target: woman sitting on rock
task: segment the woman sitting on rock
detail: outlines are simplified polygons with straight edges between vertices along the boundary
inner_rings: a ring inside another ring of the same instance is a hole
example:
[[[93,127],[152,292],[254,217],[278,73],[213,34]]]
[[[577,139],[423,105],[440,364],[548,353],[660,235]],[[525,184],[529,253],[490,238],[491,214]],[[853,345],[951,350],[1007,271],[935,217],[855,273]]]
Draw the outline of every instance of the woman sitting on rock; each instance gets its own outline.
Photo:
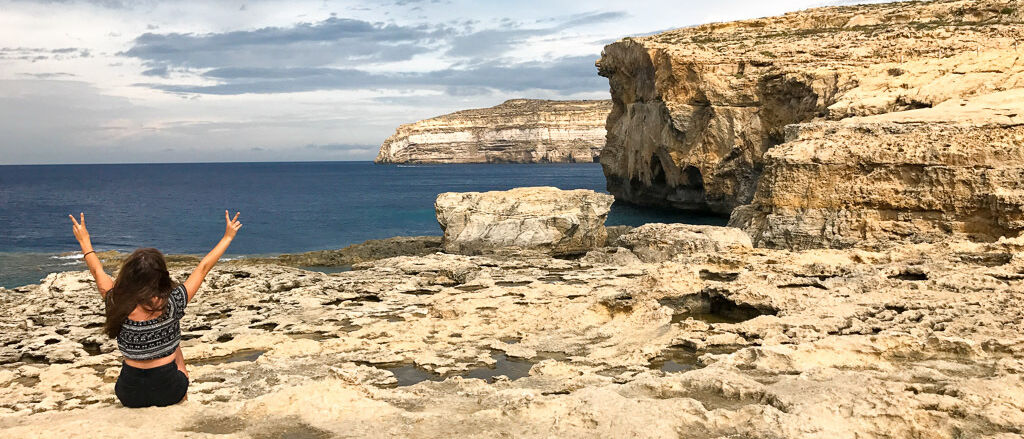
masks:
[[[115,281],[103,271],[102,264],[92,247],[83,214],[78,221],[72,216],[74,234],[81,246],[85,261],[95,279],[106,306],[106,319],[103,332],[111,338],[116,338],[124,358],[121,371],[115,386],[115,394],[125,407],[165,406],[175,404],[186,399],[189,380],[180,345],[180,320],[184,315],[186,304],[190,302],[206,276],[228,247],[242,225],[238,220],[239,212],[231,219],[225,210],[226,229],[223,238],[202,260],[183,284],[176,285],[170,277],[163,254],[154,248],[140,248],[125,259]]]

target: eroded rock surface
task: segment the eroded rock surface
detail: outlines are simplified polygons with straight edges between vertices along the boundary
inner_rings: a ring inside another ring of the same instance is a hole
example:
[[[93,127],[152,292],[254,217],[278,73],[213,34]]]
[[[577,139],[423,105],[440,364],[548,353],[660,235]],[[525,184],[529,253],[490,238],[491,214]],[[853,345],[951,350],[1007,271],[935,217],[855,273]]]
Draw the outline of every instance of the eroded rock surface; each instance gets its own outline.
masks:
[[[617,238],[612,244],[628,249],[638,256],[640,260],[651,263],[669,260],[678,255],[685,255],[695,253],[710,253],[724,251],[734,248],[744,248],[748,249],[752,247],[751,239],[745,232],[737,228],[700,225],[650,223],[635,228]]]
[[[788,141],[765,154],[766,169],[752,204],[735,209],[729,224],[749,231],[757,245],[788,248],[883,246],[897,240],[924,242],[940,240],[954,234],[981,241],[992,241],[1004,236],[1017,236],[1024,227],[1024,90],[987,95],[985,105],[991,114],[1004,114],[1002,122],[993,118],[981,124],[971,120],[971,111],[980,104],[964,101],[927,109],[872,117],[794,125],[788,128]],[[1000,94],[1002,106],[991,99]]]
[[[549,100],[513,99],[494,107],[461,111],[400,126],[382,145],[375,161],[379,163],[555,163],[596,162],[605,141],[605,123],[612,104],[607,100],[555,101]]]
[[[696,26],[639,38],[627,38],[606,47],[597,66],[600,74],[609,78],[614,106],[608,120],[607,143],[600,156],[610,190],[617,198],[639,204],[728,213],[752,200],[766,162],[782,156],[765,153],[786,141],[786,125],[815,121],[832,121],[933,107],[1024,87],[1024,48],[1018,44],[1024,39],[1024,8],[1018,0],[908,2],[813,9],[770,18]],[[982,126],[1024,113],[1016,110],[997,116],[981,104],[968,124]],[[848,156],[847,170],[860,168],[858,179],[871,180],[872,157]],[[816,184],[826,186],[840,180],[839,176],[821,174]],[[953,180],[919,182],[913,192],[929,184],[959,184]],[[870,135],[855,140],[855,146],[872,147]],[[953,160],[941,163],[947,169],[970,165]],[[853,216],[890,215],[885,212],[848,213]],[[853,188],[818,188],[822,191],[849,191]],[[910,160],[905,167],[924,166],[923,162]],[[834,201],[857,206],[859,199]],[[823,135],[821,148],[829,149],[828,137]],[[1020,161],[1001,165],[1020,167]],[[848,215],[842,212],[821,215]]]
[[[560,259],[537,255],[467,256],[443,254],[385,259],[356,265],[356,270],[332,275],[273,265],[218,266],[188,308],[183,323],[183,348],[192,381],[188,402],[173,407],[141,410],[120,408],[112,392],[120,361],[114,342],[100,336],[101,302],[87,271],[52,274],[40,284],[3,291],[0,300],[0,426],[4,438],[131,436],[142,424],[153,437],[196,437],[203,434],[235,434],[241,437],[442,437],[461,436],[569,437],[1010,438],[1024,434],[1024,265],[1019,255],[1024,243],[1007,240],[989,244],[955,242],[909,245],[880,252],[860,250],[788,251],[731,247],[724,251],[688,253],[666,263],[603,264],[594,258]],[[172,267],[172,276],[182,280],[189,272],[186,266]],[[604,255],[626,251],[604,248]]]
[[[471,255],[513,249],[534,250],[556,255],[579,254],[605,245],[608,235],[604,224],[613,201],[613,196],[588,190],[561,190],[551,187],[524,187],[507,191],[443,193],[438,196],[435,202],[436,215],[444,234],[443,247],[446,252]]]

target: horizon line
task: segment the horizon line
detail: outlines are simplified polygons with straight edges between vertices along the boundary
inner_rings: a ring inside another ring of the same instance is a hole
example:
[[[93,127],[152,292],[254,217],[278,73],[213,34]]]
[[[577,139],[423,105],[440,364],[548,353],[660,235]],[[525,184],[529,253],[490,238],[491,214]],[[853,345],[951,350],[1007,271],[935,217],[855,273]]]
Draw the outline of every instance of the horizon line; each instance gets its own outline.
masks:
[[[6,164],[0,163],[0,166],[69,166],[92,165],[149,165],[172,164],[231,164],[262,163],[321,163],[344,162],[374,162],[373,158],[363,160],[278,160],[234,161],[203,161],[163,162],[106,162],[84,163],[8,163]]]

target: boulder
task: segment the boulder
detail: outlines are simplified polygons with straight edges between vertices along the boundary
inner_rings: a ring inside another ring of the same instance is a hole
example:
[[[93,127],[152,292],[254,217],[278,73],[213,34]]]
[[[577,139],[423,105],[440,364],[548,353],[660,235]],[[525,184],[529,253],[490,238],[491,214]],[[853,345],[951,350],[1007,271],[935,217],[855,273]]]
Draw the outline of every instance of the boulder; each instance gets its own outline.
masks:
[[[439,194],[435,203],[437,219],[444,233],[443,248],[445,252],[470,255],[503,251],[510,248],[540,251],[554,255],[579,254],[604,245],[607,239],[607,232],[604,223],[613,201],[612,196],[588,190],[562,190],[551,187],[526,187],[507,191],[448,193]]]
[[[747,249],[752,248],[751,238],[739,228],[699,225],[649,223],[635,228],[620,237],[611,244],[630,249],[642,262],[655,263],[670,260],[677,254],[692,253],[712,253],[737,249]]]

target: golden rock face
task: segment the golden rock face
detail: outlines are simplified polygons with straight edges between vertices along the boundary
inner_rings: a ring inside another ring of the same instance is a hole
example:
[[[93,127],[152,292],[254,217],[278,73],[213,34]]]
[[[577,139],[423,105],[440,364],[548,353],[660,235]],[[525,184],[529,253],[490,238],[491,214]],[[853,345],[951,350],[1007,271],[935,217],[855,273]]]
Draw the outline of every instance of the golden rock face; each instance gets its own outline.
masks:
[[[628,38],[605,47],[597,70],[610,81],[613,105],[601,161],[612,193],[619,199],[642,204],[731,214],[735,208],[754,202],[745,212],[762,212],[732,221],[748,228],[757,241],[766,216],[792,222],[777,211],[798,193],[787,184],[807,180],[817,191],[828,191],[853,180],[870,185],[860,174],[833,175],[823,166],[814,177],[789,175],[792,158],[776,150],[793,151],[788,142],[800,142],[800,150],[814,150],[813,156],[830,155],[830,150],[855,144],[870,151],[882,124],[898,132],[905,148],[923,148],[919,153],[898,154],[907,167],[920,165],[921,155],[942,145],[946,128],[968,154],[989,154],[973,147],[994,136],[1019,146],[1014,134],[997,131],[1019,122],[1023,104],[1014,91],[1024,87],[1024,64],[1017,61],[1024,52],[1021,1],[937,1],[813,9],[771,18],[697,26],[641,38]],[[986,210],[991,205],[975,201],[960,205],[904,204],[899,211],[924,212],[939,208],[937,216],[955,222],[971,208]],[[847,194],[830,201],[861,220],[890,214],[863,212],[883,208]],[[830,141],[831,135],[803,138],[812,129],[787,126],[831,122],[832,133],[842,132],[843,142]],[[949,186],[955,182],[914,178],[905,182],[908,191],[928,191],[920,185]],[[874,160],[870,152],[844,156],[850,168],[864,169]],[[790,246],[793,242],[765,237],[760,245]],[[853,232],[870,226],[838,223],[833,227]],[[936,215],[911,214],[914,221],[931,222]],[[850,245],[851,235],[823,245]],[[952,158],[942,166],[955,168],[963,165]],[[992,190],[1014,192],[1016,187],[991,186]],[[997,166],[1014,168],[1021,162],[1011,160]],[[812,235],[799,245],[818,245]],[[997,132],[968,134],[963,130],[993,130]],[[1006,210],[1007,197],[1002,197],[998,209]],[[898,236],[901,225],[884,235]],[[775,237],[790,228],[780,224]],[[986,179],[982,172],[969,178]],[[952,225],[952,230],[972,227]]]

